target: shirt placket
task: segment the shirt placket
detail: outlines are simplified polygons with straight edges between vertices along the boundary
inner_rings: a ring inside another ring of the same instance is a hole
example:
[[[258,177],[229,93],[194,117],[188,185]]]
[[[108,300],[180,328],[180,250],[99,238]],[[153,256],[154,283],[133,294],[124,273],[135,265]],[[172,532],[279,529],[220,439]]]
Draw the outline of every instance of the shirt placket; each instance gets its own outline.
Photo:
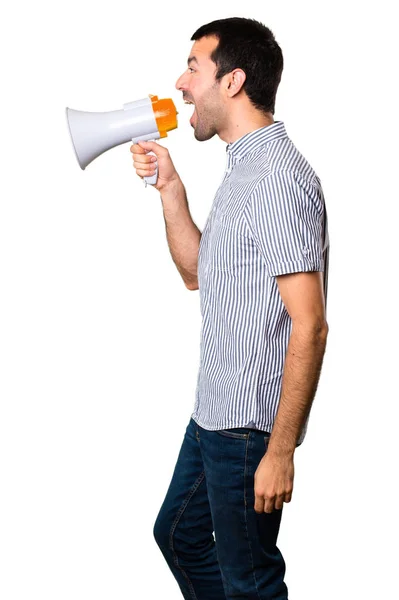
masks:
[[[227,148],[226,153],[227,155],[226,166],[223,179],[219,187],[217,192],[203,232],[203,236],[206,228],[207,244],[207,252],[209,253],[212,242],[212,227],[216,212],[222,200],[223,196],[222,190],[228,180],[230,176],[234,166],[238,158]],[[205,262],[204,272],[204,276],[208,276],[209,267],[209,263],[207,258]]]
[[[227,149],[227,158],[226,167],[223,179],[221,184],[219,188],[219,192],[211,212],[213,218],[213,214],[219,206],[221,199],[224,196],[221,192],[230,177],[232,171],[236,160],[235,156]]]

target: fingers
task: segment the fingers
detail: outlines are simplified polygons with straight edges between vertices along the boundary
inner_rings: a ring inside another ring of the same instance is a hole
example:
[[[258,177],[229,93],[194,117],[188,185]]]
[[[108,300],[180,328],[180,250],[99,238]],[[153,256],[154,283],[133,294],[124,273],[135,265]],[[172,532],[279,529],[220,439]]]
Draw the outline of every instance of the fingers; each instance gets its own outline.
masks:
[[[140,141],[137,144],[133,144],[130,148],[130,150],[133,154],[144,155],[152,150],[156,156],[161,157],[165,157],[168,153],[168,149],[160,145],[155,142],[144,142]]]
[[[157,161],[156,156],[150,155],[148,155],[148,152],[150,152],[150,149],[146,150],[137,144],[133,144],[130,148],[130,152],[131,151],[133,155],[133,159],[137,162],[145,164],[151,161],[153,162]]]
[[[148,166],[152,166],[154,162],[155,164],[157,160],[156,156],[150,155],[140,155],[134,154],[133,157],[133,163],[135,167],[144,168]]]
[[[273,512],[275,505],[274,499],[271,499],[265,498],[264,511],[264,512],[269,513]]]
[[[152,176],[155,174],[156,163],[157,159],[156,156],[146,154],[151,150],[144,149],[138,144],[134,144],[129,148],[133,155],[133,165],[136,170],[137,175],[142,178]]]
[[[292,496],[292,492],[288,492],[290,493],[286,493],[284,498],[284,502],[287,503],[291,502]]]
[[[139,147],[146,152],[152,151],[158,157],[163,157],[167,155],[168,153],[168,149],[162,146],[155,142],[145,142],[139,141],[141,142],[138,142]]]
[[[130,147],[130,151],[135,154],[146,154],[147,151],[138,144],[134,144]]]
[[[270,513],[274,510],[279,510],[283,508],[283,504],[291,501],[292,496],[292,492],[289,493],[281,494],[270,497],[258,495],[255,494],[255,503],[254,508],[256,513],[260,514],[263,512]]]
[[[265,512],[270,513],[274,510],[275,506],[275,502],[276,498],[272,497],[268,498],[268,497],[260,494],[255,491],[255,503],[254,508],[255,512],[259,513]]]
[[[278,510],[278,509],[282,509],[283,507],[285,495],[283,494],[276,496],[274,503],[274,508]]]
[[[157,189],[160,190],[161,186],[165,186],[172,182],[180,180],[170,156],[168,149],[154,142],[144,142],[140,141],[136,144],[133,144],[130,148],[133,160],[133,165],[136,170],[137,175],[141,177],[150,177],[156,174],[158,168],[158,176]]]
[[[156,162],[140,163],[135,161],[134,160],[133,165],[136,170],[137,175],[141,177],[147,177],[155,175],[156,169]]]
[[[255,494],[255,503],[254,508],[255,512],[259,513],[259,514],[263,512],[264,510],[264,498],[261,496]]]

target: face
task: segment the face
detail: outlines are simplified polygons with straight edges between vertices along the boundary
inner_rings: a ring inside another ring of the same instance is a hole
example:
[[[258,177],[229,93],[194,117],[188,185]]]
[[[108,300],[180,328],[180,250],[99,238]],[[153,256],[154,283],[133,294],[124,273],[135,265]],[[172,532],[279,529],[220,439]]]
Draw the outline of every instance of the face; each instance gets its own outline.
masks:
[[[176,88],[183,93],[183,100],[196,105],[190,123],[194,130],[194,134],[197,140],[202,141],[208,140],[218,133],[223,125],[225,112],[220,90],[220,83],[215,80],[216,66],[209,56],[217,46],[219,40],[213,36],[209,36],[196,41],[192,47],[188,60],[188,68],[176,82]]]

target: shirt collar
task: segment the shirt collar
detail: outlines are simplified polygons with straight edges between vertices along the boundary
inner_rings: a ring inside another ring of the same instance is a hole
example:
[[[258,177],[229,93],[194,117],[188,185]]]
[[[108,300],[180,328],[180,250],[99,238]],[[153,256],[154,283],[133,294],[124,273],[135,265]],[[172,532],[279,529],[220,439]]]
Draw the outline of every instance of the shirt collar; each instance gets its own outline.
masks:
[[[288,137],[286,131],[285,126],[283,121],[275,121],[273,124],[263,127],[248,133],[232,143],[228,144],[226,148],[226,151],[229,156],[234,159],[234,162],[250,152],[256,150],[267,143]]]

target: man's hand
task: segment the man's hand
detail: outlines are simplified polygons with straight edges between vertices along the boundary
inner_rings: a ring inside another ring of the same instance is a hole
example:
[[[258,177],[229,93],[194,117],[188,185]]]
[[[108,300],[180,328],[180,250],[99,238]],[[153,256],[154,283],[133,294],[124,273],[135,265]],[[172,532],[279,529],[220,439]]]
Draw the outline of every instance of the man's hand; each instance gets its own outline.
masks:
[[[290,502],[293,490],[294,470],[293,454],[282,455],[282,456],[266,452],[259,464],[255,474],[254,481],[255,503],[255,512],[260,513],[264,512],[270,513],[275,509],[281,509],[284,502]]]
[[[158,166],[158,176],[157,183],[153,186],[160,191],[169,184],[180,179],[171,159],[168,149],[154,142],[140,142],[137,144],[133,144],[130,148],[133,158],[133,165],[136,170],[137,175],[141,178],[151,176],[155,174],[155,165],[157,160]],[[155,156],[147,154],[150,150],[154,152]]]

